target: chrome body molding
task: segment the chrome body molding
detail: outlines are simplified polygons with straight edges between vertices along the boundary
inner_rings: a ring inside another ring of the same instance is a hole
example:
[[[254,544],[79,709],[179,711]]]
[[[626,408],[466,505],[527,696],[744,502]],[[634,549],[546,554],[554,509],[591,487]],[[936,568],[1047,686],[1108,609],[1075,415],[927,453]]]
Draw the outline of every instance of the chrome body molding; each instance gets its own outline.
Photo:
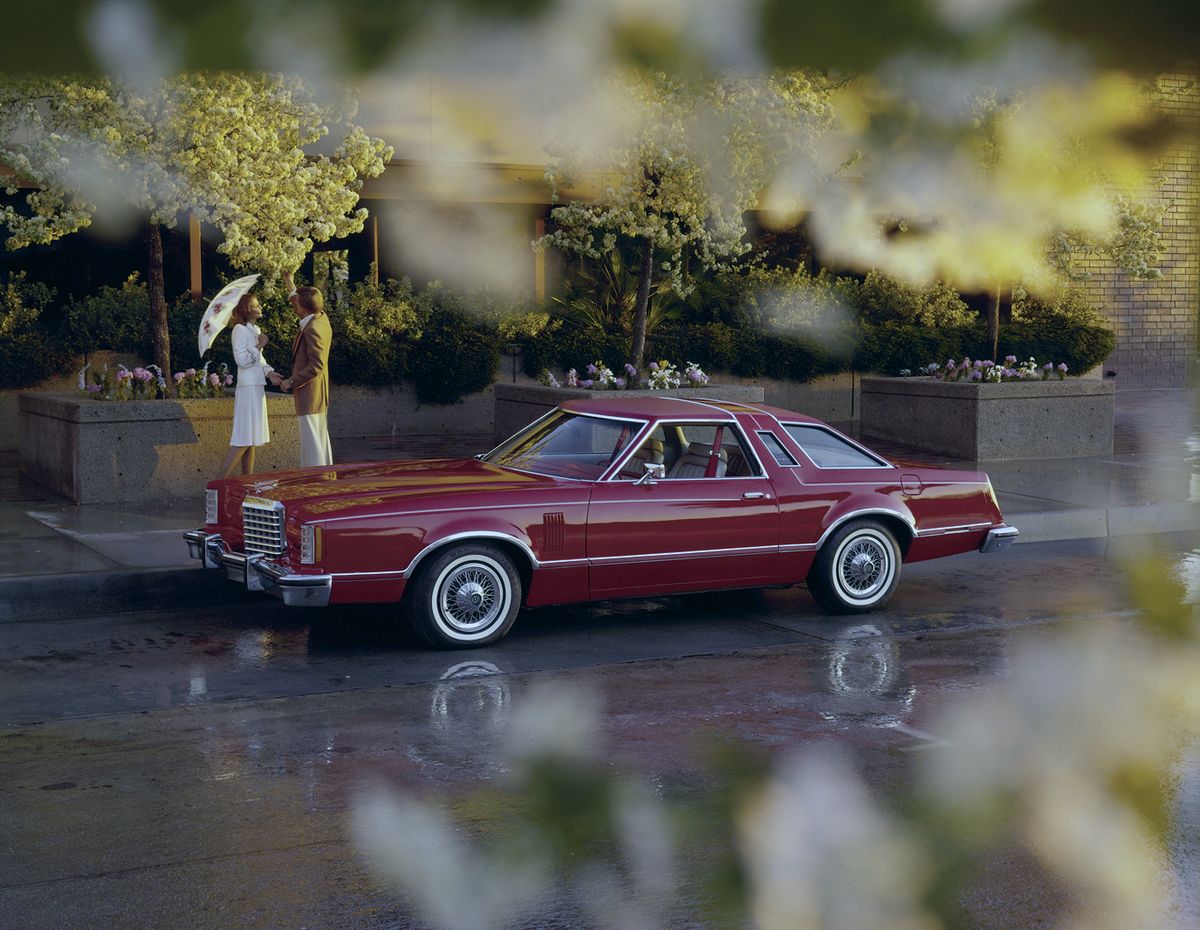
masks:
[[[517,545],[528,558],[533,569],[539,568],[541,564],[530,547],[526,542],[515,536],[494,531],[481,530],[459,533],[444,537],[426,545],[410,562],[408,566],[400,573],[405,579],[410,578],[420,562],[433,551],[449,543],[463,540],[486,539],[496,539]]]
[[[1019,531],[1016,527],[1009,525],[1002,525],[990,529],[979,551],[985,554],[1002,551],[1011,546],[1018,539]]]
[[[608,556],[591,558],[586,561],[590,564],[616,564],[629,563],[634,564],[649,561],[667,561],[681,559],[735,555],[770,554],[778,552],[780,547],[772,545],[762,546],[680,551],[670,551],[638,554],[626,556]]]
[[[330,600],[333,576],[297,574],[257,553],[245,554],[230,551],[219,534],[208,534],[200,529],[183,533],[192,557],[201,560],[203,567],[224,569],[228,578],[244,586],[249,591],[270,593],[280,598],[287,606],[327,606]]]
[[[840,517],[824,531],[813,547],[819,549],[829,537],[841,526],[848,521],[856,518],[870,516],[887,516],[897,518],[903,521],[908,528],[911,535],[915,537],[918,533],[914,518],[910,515],[897,510],[892,510],[884,508],[871,508],[853,511]]]
[[[976,531],[994,526],[991,522],[980,522],[982,523],[965,524],[946,527],[930,528],[918,531],[914,534],[922,538],[926,538],[970,532]]]

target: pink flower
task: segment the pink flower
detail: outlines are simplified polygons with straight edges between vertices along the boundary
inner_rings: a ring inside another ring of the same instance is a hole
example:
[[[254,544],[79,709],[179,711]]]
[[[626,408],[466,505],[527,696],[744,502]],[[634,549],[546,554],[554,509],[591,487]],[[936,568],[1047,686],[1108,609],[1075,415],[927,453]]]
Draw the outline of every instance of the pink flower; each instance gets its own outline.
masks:
[[[220,386],[220,376],[214,373],[209,376],[209,383],[214,387]]]
[[[190,368],[184,373],[188,377],[193,377],[197,374],[196,369]]]
[[[1012,355],[1005,356],[1005,361],[1006,365],[1010,367],[1016,364],[1017,360],[1016,356]]]
[[[181,382],[187,375],[183,372],[176,372],[173,377],[176,382]]]
[[[659,370],[659,364],[655,361],[650,361],[649,366],[650,370],[655,371]]]
[[[224,386],[229,386],[233,384],[233,376],[228,374],[224,376],[223,382]]]
[[[1068,370],[1068,366],[1064,363],[1059,363],[1056,367],[1058,372],[1065,374]]]

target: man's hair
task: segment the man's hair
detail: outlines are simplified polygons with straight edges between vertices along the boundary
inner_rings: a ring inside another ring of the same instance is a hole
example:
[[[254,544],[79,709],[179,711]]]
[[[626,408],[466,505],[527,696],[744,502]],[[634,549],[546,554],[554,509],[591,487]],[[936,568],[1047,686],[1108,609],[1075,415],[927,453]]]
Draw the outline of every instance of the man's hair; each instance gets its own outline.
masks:
[[[324,302],[322,294],[318,288],[310,286],[301,286],[296,289],[296,298],[301,308],[311,314],[317,314],[324,312]]]

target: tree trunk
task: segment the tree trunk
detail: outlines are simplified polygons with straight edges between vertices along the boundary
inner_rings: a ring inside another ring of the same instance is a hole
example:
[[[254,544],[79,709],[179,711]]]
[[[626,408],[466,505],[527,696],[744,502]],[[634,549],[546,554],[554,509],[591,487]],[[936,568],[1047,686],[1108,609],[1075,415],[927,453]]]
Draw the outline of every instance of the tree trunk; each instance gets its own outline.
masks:
[[[148,256],[147,286],[150,314],[150,323],[153,340],[153,363],[160,367],[166,378],[171,378],[170,353],[170,340],[163,270],[163,251],[160,225],[148,221],[144,235]]]
[[[648,238],[644,241],[640,265],[638,286],[635,304],[632,334],[632,363],[639,372],[643,369],[646,337],[646,325],[653,267],[653,242]]]
[[[998,287],[992,292],[988,307],[987,318],[987,337],[990,348],[991,360],[997,360],[1002,289]]]

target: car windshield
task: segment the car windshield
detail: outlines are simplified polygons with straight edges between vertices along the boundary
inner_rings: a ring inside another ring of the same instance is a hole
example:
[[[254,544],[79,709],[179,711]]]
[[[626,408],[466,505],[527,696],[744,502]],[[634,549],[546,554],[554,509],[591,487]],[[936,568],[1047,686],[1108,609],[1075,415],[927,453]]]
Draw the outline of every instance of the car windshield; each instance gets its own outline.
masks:
[[[601,418],[558,411],[532,424],[512,437],[484,458],[488,463],[535,473],[584,480],[596,480],[620,454],[644,424],[638,421]]]

